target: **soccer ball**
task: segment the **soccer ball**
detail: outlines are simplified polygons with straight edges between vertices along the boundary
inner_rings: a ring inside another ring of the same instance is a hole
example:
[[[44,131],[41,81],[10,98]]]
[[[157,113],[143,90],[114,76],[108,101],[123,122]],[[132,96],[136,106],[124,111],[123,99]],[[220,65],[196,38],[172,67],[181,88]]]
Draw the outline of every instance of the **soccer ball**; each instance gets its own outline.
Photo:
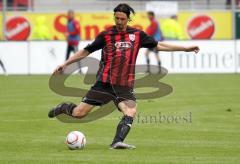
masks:
[[[69,149],[74,150],[79,149],[83,149],[86,144],[86,138],[84,134],[78,131],[73,131],[69,133],[68,134],[66,138],[66,143]]]

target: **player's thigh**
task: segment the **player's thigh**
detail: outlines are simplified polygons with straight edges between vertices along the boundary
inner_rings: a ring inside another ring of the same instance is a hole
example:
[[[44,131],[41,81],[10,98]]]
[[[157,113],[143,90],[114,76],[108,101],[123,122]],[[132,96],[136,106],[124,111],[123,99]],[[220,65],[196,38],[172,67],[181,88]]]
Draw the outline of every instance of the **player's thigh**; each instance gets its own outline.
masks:
[[[118,103],[118,107],[124,115],[126,115],[134,117],[136,115],[137,109],[137,103],[133,100],[123,100],[125,101],[120,101],[122,102]]]

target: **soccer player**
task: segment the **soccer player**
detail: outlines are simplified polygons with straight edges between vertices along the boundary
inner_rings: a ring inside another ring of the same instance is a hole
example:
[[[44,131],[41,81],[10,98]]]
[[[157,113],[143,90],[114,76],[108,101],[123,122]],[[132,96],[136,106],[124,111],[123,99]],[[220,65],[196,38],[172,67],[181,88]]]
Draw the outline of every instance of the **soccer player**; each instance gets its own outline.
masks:
[[[148,18],[151,23],[150,24],[147,29],[146,33],[150,36],[151,36],[157,41],[163,41],[163,38],[160,26],[158,22],[155,18],[155,16],[154,12],[150,11],[148,13],[147,11]],[[159,71],[160,73],[161,71],[161,64],[160,57],[159,57],[157,48],[156,47],[154,48],[148,48],[145,55],[146,56],[147,68],[147,72],[150,73],[150,63],[149,54],[151,51],[154,52],[155,55],[158,63]]]
[[[78,50],[78,46],[80,39],[80,26],[77,20],[74,19],[74,12],[73,10],[69,10],[67,16],[68,14],[67,29],[66,35],[67,39],[67,45],[68,43],[67,47],[66,58],[67,61],[70,56],[71,52],[72,52],[76,53]],[[80,64],[79,62],[79,71],[81,74]]]
[[[199,50],[198,46],[182,46],[170,44],[162,42],[157,42],[153,37],[149,36],[143,31],[133,28],[127,25],[130,20],[130,15],[135,13],[133,9],[127,4],[120,4],[114,8],[114,14],[115,26],[112,27],[100,33],[93,42],[78,52],[61,65],[56,68],[54,74],[60,74],[69,65],[86,57],[91,53],[102,48],[102,55],[99,70],[97,74],[97,78],[95,83],[88,92],[79,105],[71,103],[62,103],[50,110],[48,114],[49,118],[55,117],[63,113],[76,118],[81,118],[87,115],[94,107],[106,104],[112,100],[116,105],[119,111],[123,113],[123,116],[117,127],[115,136],[110,147],[113,149],[132,149],[136,147],[123,142],[130,130],[133,122],[133,119],[136,114],[137,108],[136,99],[133,93],[134,82],[135,64],[139,49],[143,47],[148,48],[155,48],[159,51],[184,51],[188,52],[193,51],[197,53]]]

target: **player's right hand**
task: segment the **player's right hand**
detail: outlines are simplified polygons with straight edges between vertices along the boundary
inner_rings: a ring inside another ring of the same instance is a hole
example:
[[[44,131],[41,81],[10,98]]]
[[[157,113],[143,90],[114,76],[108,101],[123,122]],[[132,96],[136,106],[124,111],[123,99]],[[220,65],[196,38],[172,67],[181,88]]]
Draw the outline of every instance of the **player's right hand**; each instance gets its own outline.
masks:
[[[185,51],[188,52],[195,52],[197,54],[200,50],[200,48],[199,47],[194,45],[195,46],[191,46],[187,47]]]
[[[63,71],[65,67],[65,65],[60,65],[55,69],[53,74],[57,75],[55,74],[61,74]]]

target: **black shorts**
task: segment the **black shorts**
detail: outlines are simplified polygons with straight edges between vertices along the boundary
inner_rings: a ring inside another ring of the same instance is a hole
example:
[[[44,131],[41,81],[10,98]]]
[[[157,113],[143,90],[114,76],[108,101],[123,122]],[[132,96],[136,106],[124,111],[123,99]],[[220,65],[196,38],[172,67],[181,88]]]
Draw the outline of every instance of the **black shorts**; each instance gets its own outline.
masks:
[[[133,88],[126,87],[120,86],[112,85],[109,83],[105,83],[98,81],[91,87],[91,88],[88,92],[84,98],[83,96],[82,102],[86,103],[91,105],[98,106],[104,105],[112,101],[115,103],[116,107],[118,107],[118,104],[123,101],[126,100],[131,100],[136,101],[136,99],[133,92]]]

